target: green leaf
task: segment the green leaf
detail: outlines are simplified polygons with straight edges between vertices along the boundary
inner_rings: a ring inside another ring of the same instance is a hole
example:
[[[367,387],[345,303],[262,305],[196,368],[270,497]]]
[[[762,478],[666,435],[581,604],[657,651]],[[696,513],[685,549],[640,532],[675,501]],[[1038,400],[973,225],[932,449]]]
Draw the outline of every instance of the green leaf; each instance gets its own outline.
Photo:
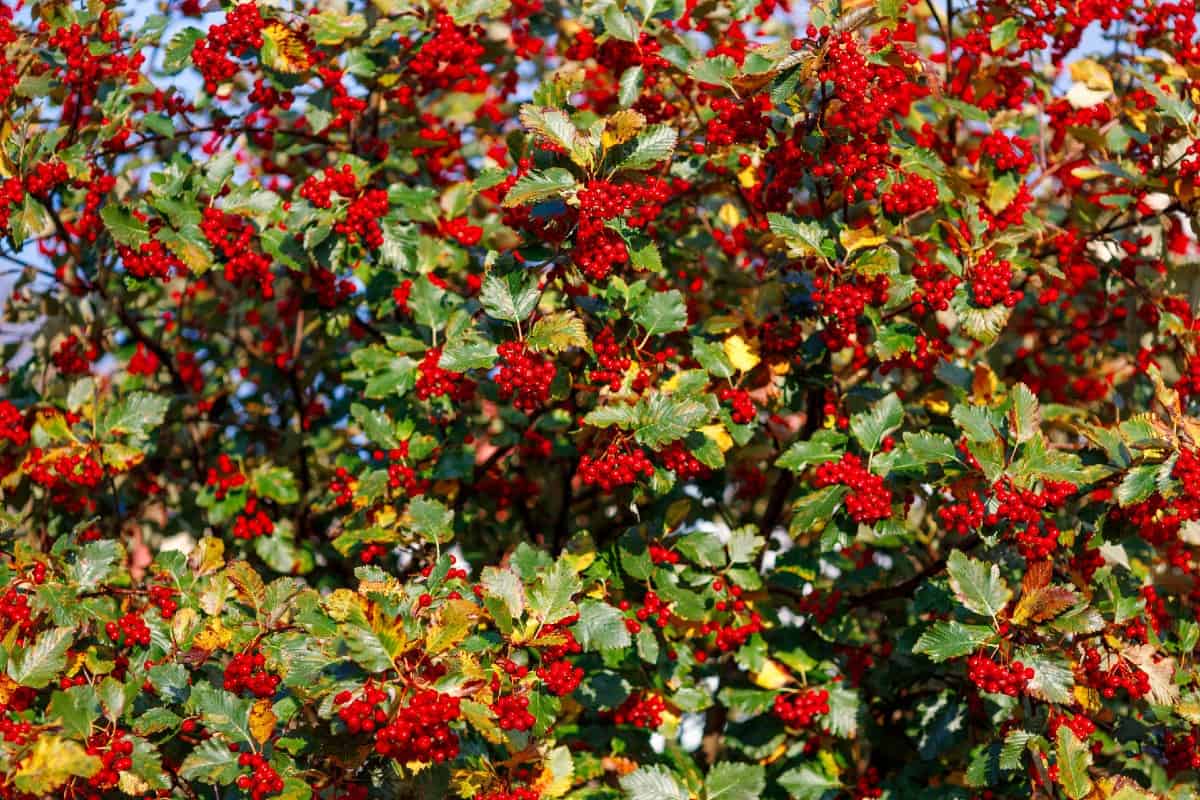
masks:
[[[520,177],[509,190],[502,203],[506,207],[513,207],[560,196],[576,186],[576,178],[567,170],[560,167],[553,167],[544,171],[533,170]]]
[[[441,502],[435,499],[422,496],[413,499],[408,505],[406,525],[428,541],[436,543],[443,543],[451,540],[453,536],[454,513]]]
[[[581,135],[567,114],[559,109],[541,109],[532,105],[526,105],[521,108],[520,115],[521,122],[526,128],[565,151],[574,163],[585,169],[591,169],[595,163],[594,145],[588,137]]]
[[[1119,504],[1123,508],[1144,501],[1154,494],[1157,489],[1157,479],[1162,465],[1156,464],[1146,464],[1130,469],[1116,489],[1115,494]]]
[[[612,4],[605,9],[603,16],[604,27],[605,31],[615,38],[628,42],[637,42],[639,34],[639,28],[636,22],[628,15],[622,12],[618,5]]]
[[[56,691],[51,697],[48,708],[48,716],[59,721],[65,732],[78,739],[86,739],[90,733],[91,725],[100,717],[100,704],[94,688],[88,684],[70,687],[64,691]]]
[[[74,563],[70,565],[69,573],[78,591],[92,591],[110,576],[119,557],[123,555],[120,544],[115,540],[100,540],[85,544],[78,553]]]
[[[101,434],[120,433],[140,437],[144,436],[163,423],[170,401],[167,397],[145,392],[135,392],[120,401],[108,410],[101,426]]]
[[[356,403],[351,405],[351,414],[361,427],[368,440],[373,444],[381,447],[390,449],[398,447],[399,441],[396,437],[392,421],[384,411]]]
[[[720,539],[715,533],[699,531],[686,535],[676,540],[676,549],[694,563],[704,567],[723,567],[725,563],[725,548]]]
[[[795,800],[831,800],[842,785],[837,779],[828,777],[817,764],[803,764],[796,768],[789,770],[779,777],[778,781],[780,786]]]
[[[639,443],[656,450],[667,444],[685,437],[715,415],[717,411],[715,398],[710,395],[704,395],[700,398],[683,397],[676,394],[656,394],[638,404],[638,415],[635,436]]]
[[[180,774],[183,778],[210,784],[228,784],[234,782],[240,773],[238,762],[239,754],[229,750],[228,744],[214,738],[204,741],[187,756],[180,767]]]
[[[1011,429],[1018,443],[1026,442],[1033,438],[1040,433],[1041,419],[1041,409],[1037,398],[1025,384],[1016,384],[1012,391],[1010,412],[1009,416]]]
[[[1069,662],[1053,653],[1030,647],[1024,647],[1017,650],[1014,658],[1034,671],[1034,676],[1028,683],[1027,690],[1033,697],[1054,703],[1067,705],[1073,702],[1074,673]]]
[[[1060,725],[1056,735],[1056,763],[1058,767],[1058,780],[1066,795],[1073,800],[1081,800],[1092,792],[1093,784],[1088,773],[1088,768],[1092,762],[1091,750],[1077,738],[1067,725]]]
[[[252,477],[256,493],[261,496],[269,497],[282,504],[289,504],[296,503],[299,499],[299,491],[296,480],[290,469],[268,464],[264,464],[255,469]]]
[[[136,249],[150,240],[149,230],[147,225],[132,215],[129,211],[114,203],[109,203],[102,208],[100,215],[106,227],[114,240],[120,244]]]
[[[640,134],[634,141],[632,150],[622,159],[617,168],[623,170],[638,170],[645,169],[659,162],[670,159],[674,151],[678,137],[677,131],[668,125],[652,125]]]
[[[541,574],[537,581],[528,591],[528,609],[545,624],[553,624],[576,613],[577,609],[573,599],[582,589],[582,583],[570,565],[564,560],[557,560],[551,569]]]
[[[765,771],[763,765],[731,762],[721,762],[713,766],[705,779],[705,800],[758,800],[766,788]]]
[[[168,75],[176,74],[192,64],[192,55],[196,41],[204,37],[204,31],[194,27],[187,27],[175,34],[170,40],[165,49],[163,63],[163,71]]]
[[[688,74],[696,81],[732,89],[732,79],[738,72],[737,64],[729,56],[721,55],[714,58],[707,58],[693,65]]]
[[[618,609],[604,602],[593,600],[585,600],[579,604],[579,619],[573,628],[576,637],[583,649],[593,651],[614,650],[628,647],[631,643],[631,637],[625,625],[624,617]]]
[[[960,703],[951,692],[946,691],[920,703],[918,707],[917,728],[919,732],[917,736],[918,750],[921,758],[928,761],[934,759],[954,744],[961,741],[966,732],[967,715],[965,706]]]
[[[793,514],[789,530],[793,535],[810,531],[821,522],[828,522],[839,507],[849,490],[845,485],[832,485],[804,495],[795,501],[792,507]]]
[[[44,687],[66,667],[66,654],[73,641],[74,629],[69,627],[58,627],[42,632],[30,646],[16,652],[10,659],[7,669],[9,677],[20,685],[39,689]]]
[[[851,432],[862,448],[870,453],[875,452],[880,446],[884,438],[903,424],[904,408],[899,398],[894,392],[879,400],[870,410],[856,414],[851,418],[850,425]]]
[[[689,793],[670,770],[662,766],[654,765],[652,766],[643,766],[621,777],[619,783],[629,800],[688,800]]]
[[[648,336],[657,335],[681,330],[687,325],[687,312],[683,296],[677,289],[664,292],[657,292],[649,296],[647,300],[633,312],[632,316],[634,321],[644,328]]]
[[[1028,731],[1017,729],[1009,732],[1006,737],[1000,753],[1000,768],[1004,770],[1015,770],[1020,769],[1024,755],[1028,748],[1030,741],[1042,738]]]
[[[995,564],[987,564],[969,557],[960,550],[954,550],[948,559],[947,566],[951,587],[959,601],[971,611],[994,619],[1011,599],[1012,593],[1001,576],[999,566]]]
[[[925,431],[917,432],[904,432],[903,439],[905,447],[914,460],[920,463],[945,463],[957,461],[957,451],[953,442],[946,436]]]
[[[644,80],[644,70],[642,66],[637,65],[628,68],[623,72],[619,80],[618,102],[622,108],[627,108],[633,105],[640,95]]]
[[[527,318],[536,307],[540,296],[538,285],[538,274],[534,271],[515,271],[502,275],[490,272],[484,280],[480,294],[480,302],[489,315],[497,319],[517,323]]]
[[[927,655],[932,661],[941,662],[972,653],[989,640],[995,634],[990,626],[965,624],[955,621],[938,621],[922,633],[913,648],[913,652]]]
[[[794,442],[776,461],[776,465],[797,473],[812,465],[836,461],[841,458],[846,437],[839,432],[822,430],[815,433],[810,440]]]

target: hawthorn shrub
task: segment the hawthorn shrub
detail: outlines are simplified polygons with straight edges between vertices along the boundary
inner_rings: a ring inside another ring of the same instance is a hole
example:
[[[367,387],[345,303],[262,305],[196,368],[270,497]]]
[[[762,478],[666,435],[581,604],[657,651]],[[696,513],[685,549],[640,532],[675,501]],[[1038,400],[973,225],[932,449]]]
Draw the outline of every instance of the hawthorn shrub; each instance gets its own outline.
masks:
[[[551,0],[181,3],[148,15],[145,4],[34,2],[0,5],[0,256],[12,285],[0,417],[0,798],[338,800],[401,798],[716,800],[871,798],[1192,798],[1200,764],[1200,466],[1197,182],[1200,177],[1200,38],[1194,0],[810,4],[733,0],[556,3]]]

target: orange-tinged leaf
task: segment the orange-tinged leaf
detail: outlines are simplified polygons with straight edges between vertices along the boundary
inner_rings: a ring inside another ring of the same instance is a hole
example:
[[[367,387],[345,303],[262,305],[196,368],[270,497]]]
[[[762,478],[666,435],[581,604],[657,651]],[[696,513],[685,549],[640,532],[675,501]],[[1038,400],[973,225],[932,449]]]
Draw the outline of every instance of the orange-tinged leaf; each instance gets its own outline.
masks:
[[[99,757],[90,754],[77,742],[48,735],[42,735],[35,738],[32,752],[21,761],[12,777],[12,782],[18,790],[37,796],[48,795],[64,785],[73,777],[92,777],[103,767]]]

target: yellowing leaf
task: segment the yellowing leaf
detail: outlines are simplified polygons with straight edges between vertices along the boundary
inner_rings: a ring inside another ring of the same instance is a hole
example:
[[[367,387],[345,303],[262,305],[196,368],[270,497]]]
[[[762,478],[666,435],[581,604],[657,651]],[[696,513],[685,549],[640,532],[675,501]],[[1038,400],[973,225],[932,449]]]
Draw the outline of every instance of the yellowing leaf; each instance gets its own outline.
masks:
[[[731,228],[737,227],[743,219],[737,206],[729,202],[725,202],[718,211],[718,219],[727,226]]]
[[[263,698],[256,701],[252,707],[249,716],[249,727],[252,737],[261,744],[265,744],[270,738],[274,730],[277,720],[270,699]]]
[[[724,340],[723,347],[725,354],[736,370],[747,373],[759,364],[761,360],[757,352],[756,344],[747,343],[742,336],[735,334]]]
[[[13,783],[18,790],[37,796],[47,795],[62,786],[72,777],[92,777],[103,767],[100,757],[88,754],[79,743],[49,735],[40,735],[35,738],[32,752],[19,764],[13,776]]]
[[[327,611],[335,621],[344,622],[354,613],[363,614],[362,601],[356,593],[349,589],[341,588],[334,591],[324,599],[324,605]]]
[[[758,183],[757,170],[752,164],[737,174],[740,185],[744,188],[752,188]]]
[[[776,661],[767,658],[761,670],[752,674],[752,681],[761,688],[772,690],[778,689],[789,683],[794,681],[794,677]]]
[[[127,771],[119,772],[118,786],[123,793],[132,797],[137,797],[149,794],[153,788],[146,780],[132,772]]]
[[[466,638],[475,619],[479,616],[480,610],[473,602],[461,600],[447,600],[439,610],[434,622],[429,629],[426,636],[426,648],[428,652],[436,654],[447,650]]]
[[[561,797],[569,791],[574,781],[574,763],[569,750],[564,746],[560,746],[553,749],[546,755],[541,773],[535,781],[533,787],[540,797],[550,799]]]
[[[1105,67],[1093,59],[1081,59],[1070,64],[1070,71],[1072,79],[1084,84],[1087,88],[1096,91],[1113,91],[1113,80],[1111,75]]]
[[[886,242],[887,238],[868,228],[843,228],[839,235],[839,241],[849,254],[865,248],[878,246]]]
[[[208,624],[196,637],[193,641],[193,646],[200,649],[210,651],[219,650],[227,647],[232,639],[232,633],[224,627],[220,618],[213,618]]]
[[[267,65],[272,69],[289,74],[294,74],[304,71],[310,66],[311,60],[306,44],[301,36],[279,22],[272,22],[263,28],[262,33],[265,43],[274,49],[263,48],[270,54]]]
[[[701,427],[700,432],[716,443],[722,453],[727,452],[731,449],[734,443],[730,435],[722,424],[717,423]]]
[[[619,145],[633,138],[645,127],[646,119],[641,113],[631,109],[625,109],[615,113],[606,120],[602,140],[602,146],[606,149]]]
[[[224,566],[224,545],[223,541],[214,537],[204,537],[192,552],[189,561],[191,567],[197,575],[206,575],[217,571]]]

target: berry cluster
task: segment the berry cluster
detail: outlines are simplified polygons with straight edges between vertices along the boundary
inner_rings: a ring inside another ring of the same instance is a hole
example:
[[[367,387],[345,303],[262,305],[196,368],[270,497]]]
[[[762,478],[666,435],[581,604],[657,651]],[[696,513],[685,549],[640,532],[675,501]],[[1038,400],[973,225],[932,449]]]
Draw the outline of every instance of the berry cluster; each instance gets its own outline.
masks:
[[[127,771],[132,768],[133,743],[122,729],[117,728],[109,732],[97,733],[88,738],[86,748],[87,754],[99,757],[102,765],[100,770],[87,780],[88,789],[97,793],[117,785],[120,772]]]
[[[490,708],[496,716],[499,727],[505,730],[525,731],[531,729],[537,720],[528,710],[529,700],[528,696],[506,695],[497,698]]]
[[[1016,306],[1024,296],[1023,291],[1011,289],[1014,274],[1011,264],[1005,260],[997,258],[989,251],[976,263],[969,276],[972,298],[975,304],[982,308],[989,308],[1001,304],[1011,308]]]
[[[390,723],[378,730],[375,742],[375,749],[378,754],[405,763],[412,761],[441,763],[457,757],[459,750],[459,740],[448,724],[461,716],[460,699],[430,690],[416,692]]]
[[[902,179],[895,181],[879,200],[887,214],[899,217],[906,217],[926,210],[936,205],[938,198],[937,187],[933,181],[912,173],[903,173]]]
[[[1150,690],[1150,680],[1148,675],[1142,670],[1118,655],[1112,655],[1109,659],[1110,666],[1103,668],[1101,652],[1093,647],[1085,647],[1083,658],[1079,661],[1076,670],[1078,682],[1096,688],[1105,699],[1116,698],[1118,690],[1124,690],[1132,701],[1145,696]]]
[[[224,671],[223,685],[226,690],[236,694],[247,692],[257,698],[270,698],[276,693],[281,678],[266,671],[264,655],[258,649],[235,654],[228,663]]]
[[[522,341],[500,343],[498,350],[501,362],[495,374],[494,379],[502,399],[511,400],[515,407],[530,414],[548,402],[550,397],[550,387],[557,371],[553,362],[531,351]]]
[[[648,478],[654,474],[654,468],[643,449],[631,445],[623,440],[610,443],[598,456],[587,454],[580,457],[578,472],[579,478],[584,485],[595,486],[606,492],[610,492],[619,487],[635,483],[642,477]]]
[[[245,505],[242,511],[234,520],[231,533],[236,539],[251,540],[263,536],[270,536],[274,531],[274,523],[260,506],[259,499],[252,494],[247,497]]]
[[[199,227],[216,254],[225,260],[224,269],[224,279],[235,285],[249,285],[264,299],[274,298],[274,281],[271,258],[252,247],[257,237],[254,225],[242,217],[224,212],[214,207],[206,207]]]
[[[29,440],[29,432],[25,425],[24,416],[14,404],[7,400],[0,400],[0,440],[7,441],[17,447],[23,447]]]
[[[474,392],[474,384],[468,380],[460,373],[443,369],[439,365],[443,348],[436,347],[428,349],[419,364],[415,387],[415,395],[422,400],[446,395],[454,403],[462,403],[468,401]]]
[[[851,489],[845,500],[846,509],[855,522],[869,524],[890,517],[892,513],[892,494],[881,477],[869,472],[858,457],[846,452],[839,461],[820,464],[814,470],[813,485],[819,488],[834,485],[844,485]]]
[[[149,627],[138,613],[130,611],[125,614],[115,622],[108,622],[105,626],[106,633],[110,639],[119,645],[127,648],[135,646],[148,647],[151,641],[151,633]]]
[[[661,695],[648,692],[639,692],[631,695],[618,707],[613,712],[613,720],[616,725],[628,725],[649,730],[657,729],[662,723],[662,716],[667,710],[665,701]]]
[[[238,760],[239,767],[250,770],[249,773],[240,775],[236,780],[236,785],[241,789],[248,792],[253,800],[262,800],[269,795],[276,794],[282,791],[284,787],[283,781],[277,772],[262,754],[246,752],[239,755]]]
[[[754,421],[757,415],[757,407],[747,390],[730,387],[723,387],[716,393],[719,401],[730,404],[730,417],[736,424],[748,424]]]
[[[809,727],[815,718],[829,713],[829,692],[825,689],[811,688],[803,691],[776,695],[773,704],[773,712],[788,728],[799,729]]]
[[[368,682],[357,695],[349,690],[340,691],[334,698],[334,703],[339,706],[338,715],[351,733],[372,732],[388,721],[388,715],[383,705],[388,699],[387,691]]]
[[[982,692],[1003,694],[1015,697],[1025,690],[1026,686],[1035,674],[1033,669],[1025,666],[1020,661],[1014,661],[1007,667],[980,652],[968,657],[968,677]]]
[[[212,489],[214,498],[219,501],[224,499],[230,491],[240,490],[246,483],[246,477],[238,465],[226,454],[222,453],[217,458],[217,466],[208,468],[206,478],[206,485]]]
[[[249,51],[255,51],[263,46],[262,32],[265,24],[256,3],[246,2],[234,6],[227,14],[225,22],[210,26],[206,35],[195,42],[192,53],[193,63],[205,78],[205,90],[210,94],[216,93],[218,85],[229,82],[238,72],[238,64],[229,58],[229,54],[239,57]]]
[[[582,681],[585,671],[565,660],[558,660],[537,668],[536,673],[541,680],[545,688],[553,694],[562,697],[572,694]]]

